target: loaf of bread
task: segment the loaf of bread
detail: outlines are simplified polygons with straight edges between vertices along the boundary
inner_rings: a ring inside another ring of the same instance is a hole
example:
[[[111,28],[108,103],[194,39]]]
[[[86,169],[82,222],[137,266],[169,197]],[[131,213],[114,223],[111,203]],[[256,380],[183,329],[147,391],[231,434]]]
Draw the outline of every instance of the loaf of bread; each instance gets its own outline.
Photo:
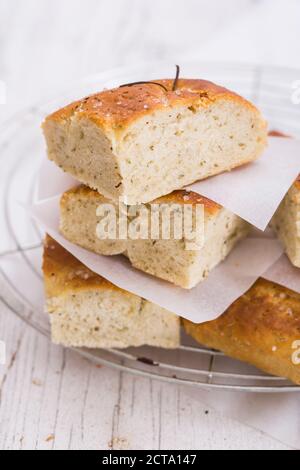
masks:
[[[231,91],[204,80],[182,79],[176,83],[175,90],[173,80],[163,80],[121,87],[96,94],[71,104],[47,117],[43,125],[44,134],[46,139],[49,159],[78,180],[110,199],[116,200],[120,199],[127,204],[146,203],[199,180],[224,172],[257,159],[264,150],[267,139],[266,123],[257,109],[249,102]]]
[[[230,357],[249,363],[270,374],[287,378],[300,385],[300,295],[274,283],[261,279],[246,293],[240,298],[220,317],[214,321],[202,324],[195,324],[187,320],[183,320],[184,327],[187,333],[203,345],[223,352]]]
[[[248,223],[226,209],[211,201],[194,193],[181,190],[160,198],[152,203],[161,207],[160,214],[169,207],[181,207],[188,203],[195,213],[197,204],[203,206],[203,223],[195,226],[195,231],[201,232],[195,237],[199,241],[203,241],[203,245],[190,248],[189,242],[184,236],[179,239],[172,238],[164,239],[160,229],[160,239],[151,239],[151,231],[147,232],[148,239],[128,240],[100,240],[96,234],[96,229],[99,218],[96,214],[98,205],[110,202],[95,191],[84,186],[80,186],[66,192],[61,198],[60,211],[60,230],[66,239],[93,252],[106,255],[123,254],[127,256],[134,267],[150,274],[168,281],[184,288],[192,288],[208,276],[209,272],[227,256],[238,241],[247,235],[250,227]],[[150,209],[150,204],[143,206]],[[161,215],[160,224],[164,221]],[[130,222],[134,224],[134,217]]]
[[[99,276],[93,273],[51,238],[47,236],[45,241],[43,267],[46,295],[46,309],[50,317],[53,342],[66,346],[96,348],[125,348],[131,346],[149,345],[167,348],[175,348],[179,346],[180,336],[180,322],[179,317],[139,297],[118,288]]]
[[[300,176],[290,189],[273,217],[271,225],[273,227],[284,246],[288,256],[293,265],[300,268]]]

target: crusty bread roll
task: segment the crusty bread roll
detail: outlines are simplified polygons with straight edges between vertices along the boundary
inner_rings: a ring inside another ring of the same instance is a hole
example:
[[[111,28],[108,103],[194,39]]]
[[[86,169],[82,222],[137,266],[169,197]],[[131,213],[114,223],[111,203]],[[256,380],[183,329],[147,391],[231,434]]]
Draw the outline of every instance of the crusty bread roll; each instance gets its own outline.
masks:
[[[293,265],[300,268],[300,176],[290,189],[273,217],[271,225],[275,230],[279,238],[282,242],[289,258]]]
[[[255,366],[272,375],[286,377],[300,386],[300,295],[286,288],[260,278],[247,293],[240,298],[220,317],[214,321],[201,324],[195,324],[187,320],[183,320],[184,327],[187,333],[203,345],[223,352],[227,355]]]
[[[91,271],[83,265],[56,242],[48,236],[45,241],[43,267],[47,302],[46,309],[50,315],[52,336],[52,342],[66,346],[96,348],[125,348],[131,346],[149,345],[167,348],[175,348],[179,346],[180,336],[180,322],[179,317],[137,296],[120,289]]]
[[[180,79],[173,90],[173,80],[161,80],[156,83],[151,82],[104,91],[71,104],[47,117],[43,125],[50,160],[82,182],[110,199],[121,200],[127,204],[146,203],[201,179],[223,172],[252,161],[259,157],[266,145],[267,135],[266,124],[258,110],[249,102],[231,91],[204,80]]]
[[[181,206],[185,204],[191,204],[195,213],[196,204],[202,204],[204,208],[204,224],[200,224],[199,230],[204,234],[203,246],[196,250],[187,249],[188,242],[184,237],[180,239],[163,239],[153,240],[149,232],[149,239],[131,240],[99,240],[96,234],[96,227],[99,220],[96,214],[97,207],[109,201],[95,191],[83,186],[65,192],[61,199],[60,210],[60,230],[66,239],[96,253],[107,255],[124,254],[128,257],[134,267],[150,274],[168,281],[184,288],[192,288],[208,276],[209,272],[225,258],[239,240],[247,235],[250,227],[248,223],[229,211],[215,203],[192,192],[182,191],[176,191],[153,202],[152,204],[158,204],[162,211],[174,204]],[[201,240],[201,233],[197,239]]]

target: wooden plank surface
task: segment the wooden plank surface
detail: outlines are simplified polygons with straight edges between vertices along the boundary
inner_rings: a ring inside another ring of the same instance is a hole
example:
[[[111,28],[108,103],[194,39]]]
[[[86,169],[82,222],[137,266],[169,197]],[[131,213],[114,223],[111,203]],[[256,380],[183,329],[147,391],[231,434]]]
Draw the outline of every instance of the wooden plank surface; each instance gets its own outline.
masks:
[[[2,305],[0,315],[0,326],[1,336],[7,344],[7,364],[0,367],[0,449],[149,449],[224,449],[247,448],[286,449],[284,445],[248,427],[222,416],[194,399],[183,388],[121,373],[105,367],[97,367],[75,353],[50,344],[47,339],[24,324]]]

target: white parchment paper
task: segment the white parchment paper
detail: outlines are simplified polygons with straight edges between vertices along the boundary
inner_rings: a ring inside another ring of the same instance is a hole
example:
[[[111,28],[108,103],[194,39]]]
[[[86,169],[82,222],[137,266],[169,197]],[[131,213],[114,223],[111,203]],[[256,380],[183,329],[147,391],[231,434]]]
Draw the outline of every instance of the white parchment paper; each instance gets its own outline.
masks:
[[[300,293],[300,269],[293,266],[287,256],[284,253],[267,271],[263,276],[264,278],[282,285],[290,289]]]
[[[293,266],[286,254],[282,254],[282,256],[264,273],[262,277],[270,281],[277,283],[294,291],[300,293],[300,269]],[[273,230],[269,227],[263,232],[257,229],[253,228],[251,234],[252,237],[259,237],[271,239],[277,238],[276,237]]]
[[[68,174],[64,172],[54,163],[46,158],[43,159],[38,180],[37,191],[37,201],[39,201],[60,195],[64,192],[78,185],[78,181]]]
[[[275,137],[269,137],[269,146],[262,156],[255,162],[226,173],[190,185],[187,189],[192,190],[216,202],[230,210],[261,230],[265,229],[273,216],[280,203],[300,172],[300,140]]]

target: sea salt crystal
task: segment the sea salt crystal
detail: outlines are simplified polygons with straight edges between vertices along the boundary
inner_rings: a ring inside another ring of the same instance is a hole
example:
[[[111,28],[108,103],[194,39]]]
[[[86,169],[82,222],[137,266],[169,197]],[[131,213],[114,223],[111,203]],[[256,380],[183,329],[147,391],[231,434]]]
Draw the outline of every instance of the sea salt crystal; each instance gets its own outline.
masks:
[[[272,347],[272,352],[276,352],[277,351],[277,347],[275,346]]]
[[[85,280],[88,280],[90,278],[90,274],[87,272],[81,269],[77,270],[73,273],[72,278],[77,277],[79,277]]]
[[[164,106],[168,106],[169,104],[169,100],[165,97],[163,97],[161,101]]]

